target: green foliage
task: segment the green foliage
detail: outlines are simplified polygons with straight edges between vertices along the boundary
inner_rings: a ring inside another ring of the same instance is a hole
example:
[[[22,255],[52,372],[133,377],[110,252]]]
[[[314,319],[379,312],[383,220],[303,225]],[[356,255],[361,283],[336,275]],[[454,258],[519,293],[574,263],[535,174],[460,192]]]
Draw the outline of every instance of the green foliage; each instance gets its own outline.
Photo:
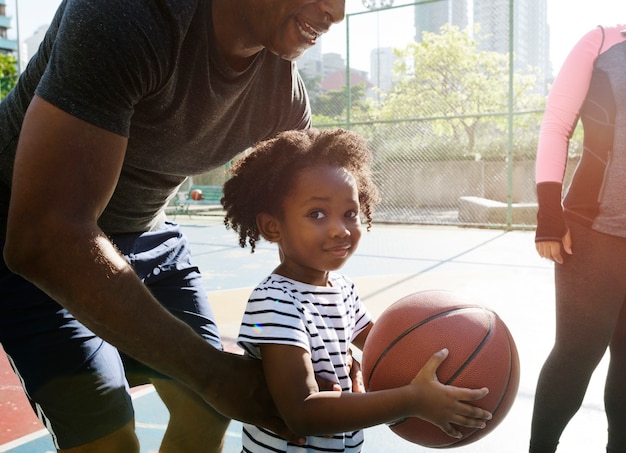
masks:
[[[332,126],[339,126],[343,124],[345,120],[342,121],[336,118],[318,114],[313,113],[312,118],[312,122],[313,126],[317,127]]]
[[[405,48],[395,50],[397,58],[393,76],[396,83],[389,93],[377,93],[377,102],[367,98],[365,85],[352,86],[349,103],[347,88],[325,92],[317,91],[312,97],[313,123],[318,126],[349,125],[367,137],[379,160],[427,161],[444,160],[507,160],[511,141],[515,159],[533,159],[535,154],[545,96],[541,73],[537,68],[516,68],[511,82],[508,54],[481,50],[481,34],[478,26],[470,32],[451,25],[444,25],[438,33],[424,32],[422,42],[408,44]]]
[[[305,73],[301,71],[300,74],[306,89],[308,95],[311,101],[318,97],[322,93],[321,82],[321,76],[309,77]]]
[[[17,82],[18,75],[16,58],[12,55],[0,54],[0,99],[4,98]]]
[[[368,109],[368,103],[366,99],[366,87],[365,82],[351,86],[349,91],[345,84],[342,88],[335,90],[330,90],[311,97],[311,106],[313,112],[321,117],[329,118],[340,122],[345,121],[347,113],[347,106],[350,105],[350,114],[362,118],[367,115]]]
[[[459,158],[480,159],[505,158],[508,149],[509,71],[508,55],[489,51],[481,51],[478,38],[472,38],[469,32],[450,25],[444,25],[438,33],[424,32],[422,42],[409,44],[406,48],[395,50],[398,58],[394,72],[394,79],[398,81],[381,105],[380,118],[387,121],[412,118],[418,120],[418,126],[406,122],[390,128],[390,135],[385,139],[386,151],[396,159],[403,155],[408,159],[455,159]],[[543,106],[543,96],[537,91],[537,82],[540,75],[537,69],[528,68],[514,74],[512,100],[514,111],[540,111]],[[537,115],[524,115],[515,119],[514,133],[535,137],[538,132]],[[534,154],[533,140],[518,141],[522,154]],[[479,30],[477,26],[472,35],[479,37]]]

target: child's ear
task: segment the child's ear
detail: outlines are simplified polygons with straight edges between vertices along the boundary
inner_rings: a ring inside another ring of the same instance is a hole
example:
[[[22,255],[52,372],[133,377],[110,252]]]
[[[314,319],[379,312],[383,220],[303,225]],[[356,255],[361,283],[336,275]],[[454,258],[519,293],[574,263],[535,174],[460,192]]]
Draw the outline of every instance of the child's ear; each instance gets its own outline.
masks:
[[[269,242],[277,242],[280,238],[280,233],[278,223],[276,219],[273,215],[266,213],[262,212],[257,215],[256,219],[257,227],[262,237]]]

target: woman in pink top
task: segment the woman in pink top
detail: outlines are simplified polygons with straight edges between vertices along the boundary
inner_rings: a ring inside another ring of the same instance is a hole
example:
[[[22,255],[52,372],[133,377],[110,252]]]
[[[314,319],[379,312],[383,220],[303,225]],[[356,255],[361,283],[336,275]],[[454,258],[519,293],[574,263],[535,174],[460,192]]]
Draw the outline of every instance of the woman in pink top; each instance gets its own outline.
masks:
[[[558,75],[549,96],[539,138],[536,172],[537,192],[539,207],[535,246],[539,255],[555,262],[556,324],[556,337],[554,346],[542,369],[538,382],[531,430],[530,453],[555,452],[562,432],[569,421],[579,409],[592,374],[608,347],[611,357],[605,388],[605,406],[608,423],[607,452],[626,452],[626,446],[626,219],[626,25],[612,27],[599,27],[587,33],[573,48]],[[584,130],[584,144],[582,156],[566,194],[562,197],[563,181],[568,153],[568,143],[580,117]]]

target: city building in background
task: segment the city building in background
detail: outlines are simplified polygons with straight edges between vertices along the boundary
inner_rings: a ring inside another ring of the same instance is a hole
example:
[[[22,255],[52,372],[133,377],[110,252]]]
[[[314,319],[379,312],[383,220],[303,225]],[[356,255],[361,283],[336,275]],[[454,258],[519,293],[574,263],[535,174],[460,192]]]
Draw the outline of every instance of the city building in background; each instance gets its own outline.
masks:
[[[437,32],[446,22],[465,30],[478,24],[481,37],[479,44],[479,50],[499,52],[504,54],[509,52],[510,33],[509,16],[510,0],[442,0],[441,1],[417,5],[415,9],[415,42],[420,42],[424,32]],[[513,14],[515,21],[513,29],[513,48],[516,70],[523,70],[528,67],[539,68],[547,80],[551,78],[552,70],[549,52],[550,47],[549,30],[547,19],[547,0],[516,0],[513,4]]]
[[[37,51],[50,25],[46,24],[38,27],[32,35],[28,37],[24,40],[25,48],[23,53],[27,62],[30,59]]]
[[[379,47],[372,50],[370,54],[370,80],[372,84],[377,87],[381,92],[385,93],[390,91],[395,81],[393,77],[393,68],[397,58],[392,47]]]
[[[298,69],[304,80],[310,95],[316,95],[331,90],[341,90],[346,84],[346,61],[338,52],[322,52],[323,46],[323,38],[317,42],[315,46],[307,50],[303,56],[298,59],[297,64]],[[350,76],[351,85],[360,84],[365,84],[368,89],[371,88],[372,84],[366,71],[361,70],[351,67]]]
[[[300,72],[305,75],[307,79],[314,80],[321,80],[323,77],[323,71],[322,40],[319,40],[316,45],[306,51],[297,62],[297,65]]]
[[[17,45],[17,40],[8,39],[8,30],[11,29],[11,18],[6,15],[6,0],[0,0],[0,53],[7,54],[12,54],[16,52],[18,48]]]
[[[481,34],[480,49],[502,53],[509,53],[509,0],[441,0],[414,4],[414,40],[420,42],[423,32],[438,32],[442,25],[449,23],[463,29],[470,29],[474,25],[479,25]],[[547,0],[515,0],[514,7],[513,47],[516,70],[523,70],[527,67],[539,68],[546,79],[542,85],[546,86],[553,76],[549,52],[550,47],[549,28],[547,21]],[[328,89],[339,89],[335,86],[343,79],[337,73],[346,71],[346,60],[336,52],[323,52],[324,37],[297,61],[297,65],[312,93],[318,93]],[[393,69],[396,58],[392,47],[385,46],[371,49],[370,54],[369,73],[360,69],[350,68],[351,79],[367,81],[369,98],[376,99],[383,93],[389,92],[393,86]],[[12,18],[6,16],[6,0],[0,0],[0,52],[17,54],[17,40],[7,39],[7,30],[12,29]],[[30,36],[22,40],[21,52],[22,68],[37,50],[49,25],[42,25]],[[363,0],[363,5],[368,9],[380,9],[394,5],[392,0]]]
[[[549,26],[547,20],[547,0],[516,0],[513,4],[514,23],[512,36],[510,32],[509,16],[510,0],[442,0],[426,2],[416,2],[413,7],[414,21],[414,41],[421,42],[423,32],[432,32],[437,33],[444,24],[451,24],[471,33],[477,25],[480,36],[478,50],[498,52],[504,54],[509,53],[509,43],[512,38],[515,70],[523,72],[528,68],[538,68],[544,80],[537,84],[538,88],[547,87],[552,79],[552,67],[550,59],[550,49]],[[338,80],[342,80],[337,73],[346,70],[345,61],[338,53],[323,53],[323,38],[315,46],[308,50],[297,63],[300,71],[307,81],[317,80],[316,92],[322,92],[331,85],[335,89]],[[378,101],[382,94],[389,92],[394,85],[393,70],[396,59],[393,48],[386,46],[371,49],[369,55],[369,73],[350,67],[351,81],[354,74],[358,74],[358,79],[365,78],[368,86],[368,97]],[[363,1],[363,5],[370,10],[382,9],[394,5],[392,0],[373,1]]]
[[[415,42],[421,42],[423,32],[438,32],[441,27],[447,23],[458,26],[461,29],[465,29],[470,23],[470,15],[468,9],[468,0],[441,0],[441,1],[417,5],[415,8]],[[509,0],[505,0],[507,4]]]

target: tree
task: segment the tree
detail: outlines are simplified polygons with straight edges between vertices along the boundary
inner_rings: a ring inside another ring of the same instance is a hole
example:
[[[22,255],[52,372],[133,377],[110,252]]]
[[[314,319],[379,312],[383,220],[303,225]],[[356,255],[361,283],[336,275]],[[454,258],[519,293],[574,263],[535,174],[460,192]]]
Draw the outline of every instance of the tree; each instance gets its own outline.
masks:
[[[309,97],[312,104],[317,97],[321,95],[322,91],[321,84],[322,79],[321,76],[308,76],[305,71],[300,71],[300,75],[302,79]]]
[[[17,82],[17,61],[14,56],[5,54],[0,54],[0,99],[4,98]]]
[[[398,82],[382,104],[381,116],[387,120],[395,119],[422,118],[422,122],[412,124],[412,135],[416,129],[421,133],[414,140],[416,146],[432,149],[435,140],[442,144],[456,144],[457,148],[462,147],[464,156],[482,158],[486,152],[494,152],[494,148],[506,150],[506,140],[494,147],[493,135],[498,134],[506,137],[509,96],[509,55],[479,50],[478,42],[467,32],[448,24],[442,27],[439,33],[424,32],[422,42],[409,44],[406,48],[396,51],[398,58],[394,72]],[[528,67],[524,72],[516,73],[513,82],[513,104],[516,111],[541,108],[543,100],[536,89],[538,71]],[[516,123],[516,128],[525,126]],[[476,26],[475,35],[480,30]]]
[[[347,107],[350,108],[350,113],[353,118],[356,117],[361,119],[368,114],[369,107],[366,98],[366,87],[364,82],[359,84],[352,85],[349,92],[346,84],[339,89],[329,90],[320,94],[311,101],[311,107],[314,115],[318,120],[322,118],[336,122],[344,122],[347,114]],[[348,106],[348,95],[349,93],[350,105]]]

